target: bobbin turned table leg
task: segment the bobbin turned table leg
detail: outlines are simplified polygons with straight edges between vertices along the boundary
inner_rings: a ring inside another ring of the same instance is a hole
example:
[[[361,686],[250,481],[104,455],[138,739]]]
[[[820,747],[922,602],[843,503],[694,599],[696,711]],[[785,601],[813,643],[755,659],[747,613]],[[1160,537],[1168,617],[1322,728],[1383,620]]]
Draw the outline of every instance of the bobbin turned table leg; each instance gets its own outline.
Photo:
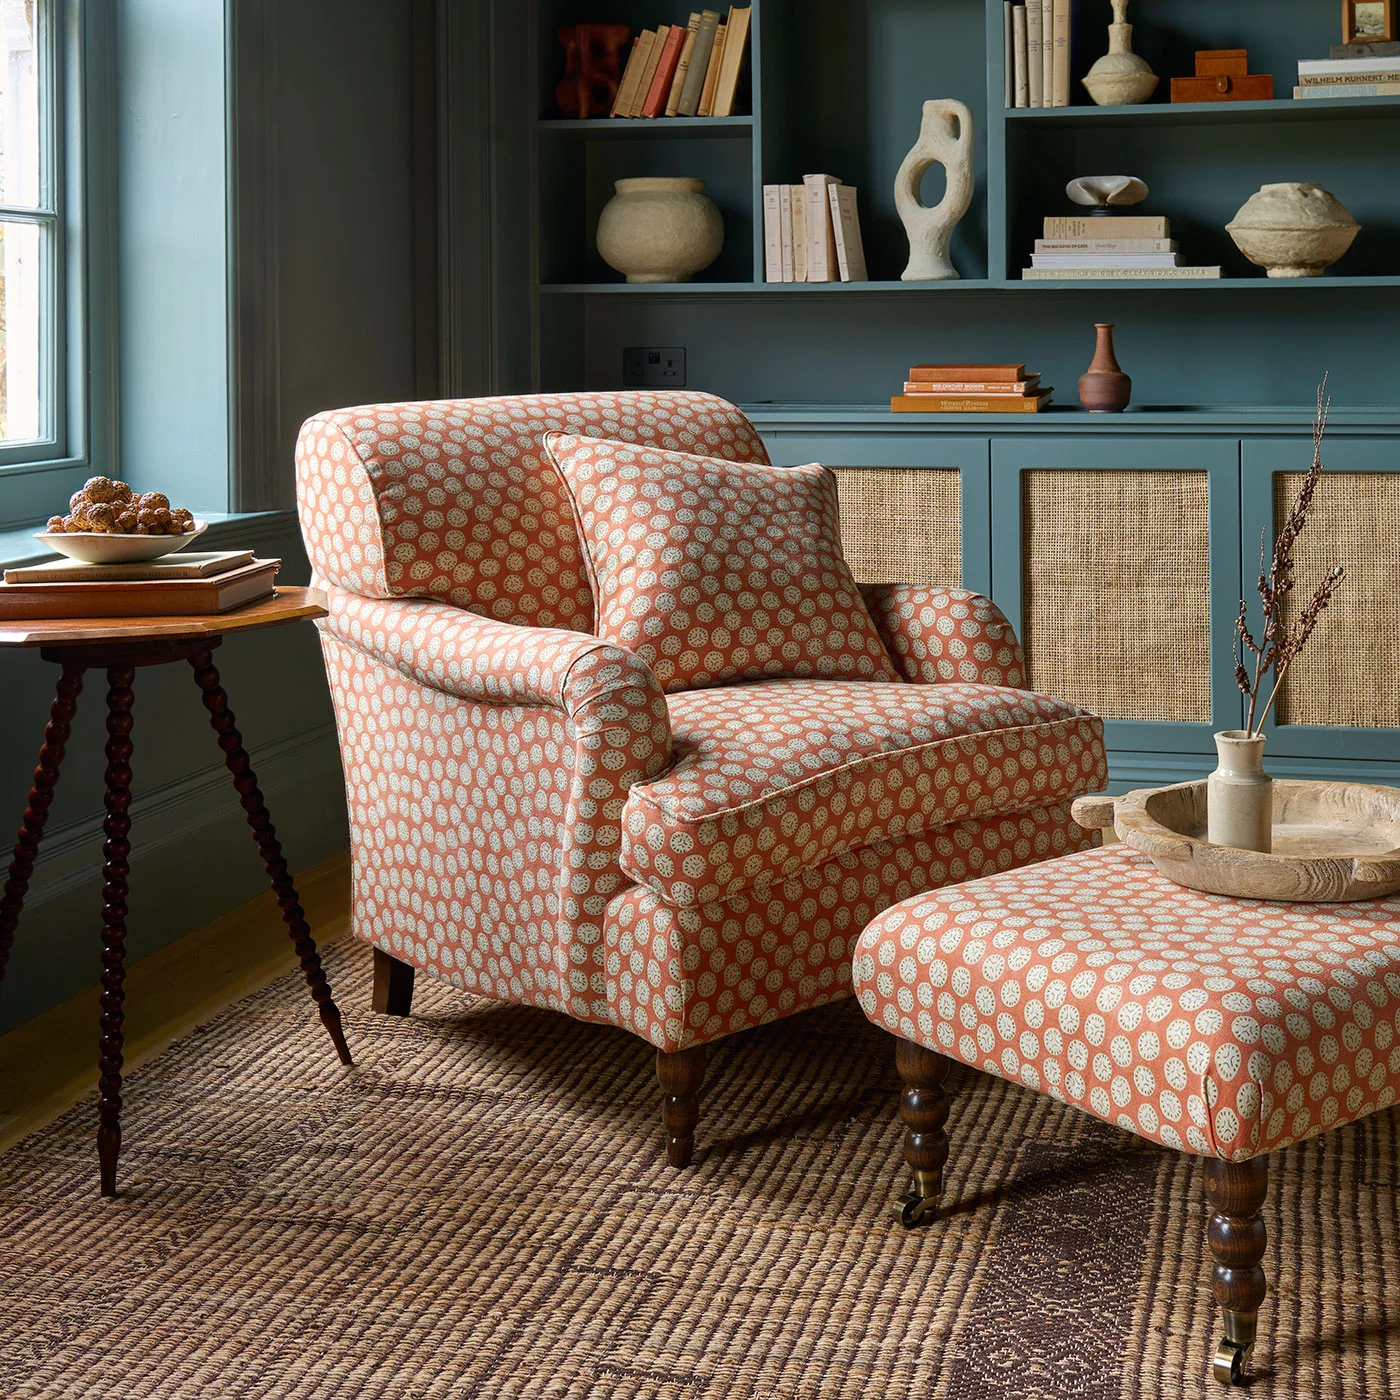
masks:
[[[0,900],[0,980],[3,980],[53,796],[82,685],[84,667],[78,662],[65,663],[58,682],[7,879]]]
[[[703,1044],[672,1052],[657,1049],[655,1060],[657,1078],[662,1091],[662,1114],[668,1164],[680,1170],[690,1165],[693,1156],[695,1131],[699,1120],[699,1094],[703,1086],[707,1063],[707,1051]]]
[[[942,1175],[949,1153],[949,1142],[944,1129],[951,1108],[944,1086],[952,1064],[945,1056],[902,1038],[896,1044],[896,1065],[904,1086],[898,1107],[906,1128],[904,1138],[905,1157],[912,1176],[909,1192],[895,1204],[895,1213],[907,1229],[934,1221],[942,1188]]]
[[[1257,1314],[1266,1294],[1266,1279],[1261,1263],[1268,1242],[1265,1224],[1259,1213],[1267,1194],[1267,1158],[1258,1157],[1239,1164],[1208,1158],[1205,1167],[1205,1191],[1213,1212],[1207,1228],[1209,1246],[1215,1262],[1213,1292],[1223,1311],[1225,1334],[1216,1351],[1212,1372],[1217,1380],[1228,1385],[1242,1385],[1257,1333]]]
[[[209,649],[194,650],[189,657],[205,705],[266,870],[322,1022],[332,1040],[342,1064],[353,1065],[341,1021],[310,930],[296,894],[295,887],[262,794]]]

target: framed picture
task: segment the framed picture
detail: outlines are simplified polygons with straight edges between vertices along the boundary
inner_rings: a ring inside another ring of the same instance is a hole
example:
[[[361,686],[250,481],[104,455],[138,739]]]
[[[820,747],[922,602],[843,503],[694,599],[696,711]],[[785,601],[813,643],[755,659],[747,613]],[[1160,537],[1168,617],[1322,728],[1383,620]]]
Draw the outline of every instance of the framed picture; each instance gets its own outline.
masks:
[[[1364,44],[1396,41],[1395,0],[1343,0],[1343,43]]]

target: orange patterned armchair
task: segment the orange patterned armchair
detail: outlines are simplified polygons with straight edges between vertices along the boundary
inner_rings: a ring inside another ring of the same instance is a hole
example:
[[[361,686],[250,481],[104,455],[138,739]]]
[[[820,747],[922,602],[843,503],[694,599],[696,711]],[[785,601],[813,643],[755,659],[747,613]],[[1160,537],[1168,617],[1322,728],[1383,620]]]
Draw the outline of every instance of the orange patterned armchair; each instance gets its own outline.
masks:
[[[989,601],[967,591],[899,585],[862,589],[899,681],[768,680],[667,694],[638,655],[590,635],[595,613],[574,518],[541,441],[554,430],[743,462],[768,462],[760,437],[738,408],[705,393],[618,393],[536,396],[347,408],[310,419],[296,451],[299,512],[309,554],[330,606],[320,631],[338,723],[351,825],[354,933],[375,947],[375,1009],[407,1015],[416,968],[473,993],[623,1027],[655,1046],[668,1158],[678,1168],[691,1161],[708,1042],[851,994],[855,939],[875,914],[914,893],[1084,847],[1090,840],[1069,820],[1070,799],[1106,782],[1101,722],[1071,705],[1024,691],[1024,659],[1011,627]]]

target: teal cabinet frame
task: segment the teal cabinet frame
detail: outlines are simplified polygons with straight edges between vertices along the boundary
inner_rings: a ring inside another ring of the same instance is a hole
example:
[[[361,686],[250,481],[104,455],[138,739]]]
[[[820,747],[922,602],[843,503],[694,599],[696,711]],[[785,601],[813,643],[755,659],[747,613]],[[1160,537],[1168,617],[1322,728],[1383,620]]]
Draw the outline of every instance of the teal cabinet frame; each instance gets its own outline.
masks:
[[[1207,755],[1213,753],[1212,732],[1240,724],[1240,699],[1229,660],[1240,591],[1240,556],[1239,439],[1206,437],[1116,438],[1059,436],[1052,438],[995,440],[992,447],[992,595],[1019,632],[1023,632],[1022,472],[1036,470],[1204,471],[1208,478],[1209,522],[1211,670],[1210,687],[1212,718],[1210,723],[1106,719],[1106,740],[1111,752]],[[1103,570],[1107,561],[1084,559],[1084,569]]]
[[[848,432],[820,432],[770,431],[762,434],[774,464],[787,467],[815,461],[838,468],[897,468],[954,469],[960,472],[962,587],[990,596],[992,587],[990,466],[992,445],[987,437],[934,434],[922,431]]]

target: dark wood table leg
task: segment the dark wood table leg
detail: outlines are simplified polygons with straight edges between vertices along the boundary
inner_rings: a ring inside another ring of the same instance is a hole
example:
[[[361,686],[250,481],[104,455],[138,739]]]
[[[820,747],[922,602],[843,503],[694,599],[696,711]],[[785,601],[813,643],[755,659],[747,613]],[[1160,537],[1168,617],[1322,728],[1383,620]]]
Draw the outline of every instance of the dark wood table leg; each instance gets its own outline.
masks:
[[[322,1022],[330,1036],[341,1062],[350,1066],[353,1062],[342,1028],[341,1016],[336,1006],[314,942],[254,772],[208,648],[193,652],[189,658],[203,699],[266,870]]]
[[[678,1169],[687,1167],[693,1158],[694,1137],[699,1118],[699,1094],[704,1082],[707,1062],[707,1053],[704,1044],[669,1053],[658,1048],[655,1059],[657,1079],[662,1090],[662,1117],[669,1165]]]
[[[904,1153],[912,1177],[909,1192],[895,1204],[895,1212],[906,1229],[930,1223],[936,1218],[944,1168],[949,1154],[949,1142],[944,1129],[951,1108],[944,1086],[952,1064],[945,1056],[902,1037],[896,1043],[896,1065],[904,1086],[898,1107],[905,1126]]]
[[[0,900],[0,982],[3,980],[59,774],[83,682],[84,667],[77,662],[64,664],[57,686],[7,879]]]
[[[1227,1385],[1242,1385],[1256,1338],[1258,1310],[1266,1295],[1266,1279],[1261,1263],[1268,1242],[1265,1224],[1259,1213],[1267,1195],[1268,1169],[1266,1157],[1257,1157],[1238,1164],[1210,1158],[1205,1163],[1205,1191],[1213,1212],[1207,1227],[1208,1242],[1214,1261],[1213,1292],[1223,1311],[1225,1334],[1214,1355],[1213,1372],[1217,1380]]]
[[[116,1173],[121,1141],[125,950],[130,850],[130,821],[134,667],[127,663],[108,666],[106,770],[105,774],[102,921],[103,930],[98,1148],[102,1195],[116,1196]]]

